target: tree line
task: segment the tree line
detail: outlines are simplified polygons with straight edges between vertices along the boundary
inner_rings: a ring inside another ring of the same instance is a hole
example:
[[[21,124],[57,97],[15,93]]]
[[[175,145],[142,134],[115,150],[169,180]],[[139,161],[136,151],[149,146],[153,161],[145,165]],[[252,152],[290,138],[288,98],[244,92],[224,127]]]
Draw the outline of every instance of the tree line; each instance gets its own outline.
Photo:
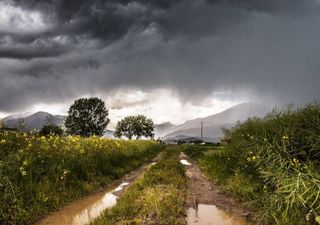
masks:
[[[89,98],[82,98],[75,100],[68,110],[68,114],[65,120],[66,133],[70,135],[77,135],[85,137],[94,136],[103,136],[107,126],[110,122],[109,116],[109,112],[103,100],[96,97]],[[132,116],[127,116],[117,123],[114,135],[115,137],[120,138],[125,137],[131,140],[133,138],[139,139],[143,137],[150,138],[154,138],[154,124],[152,120],[143,115],[136,115]],[[43,135],[55,134],[56,135],[62,135],[64,132],[62,128],[54,124],[54,122],[48,118],[46,124],[39,132]]]

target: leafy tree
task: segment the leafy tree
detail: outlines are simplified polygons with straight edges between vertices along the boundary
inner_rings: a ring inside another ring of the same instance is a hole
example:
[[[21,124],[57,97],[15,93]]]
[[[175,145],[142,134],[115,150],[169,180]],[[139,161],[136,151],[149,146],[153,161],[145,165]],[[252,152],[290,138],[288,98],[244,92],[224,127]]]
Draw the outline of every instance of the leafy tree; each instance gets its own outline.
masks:
[[[63,130],[62,128],[58,126],[53,124],[48,124],[50,125],[44,125],[40,131],[39,133],[44,136],[46,136],[52,134],[60,136],[62,136],[64,131]]]
[[[108,118],[108,111],[106,108],[104,101],[98,98],[95,97],[91,98],[82,98],[78,99],[70,106],[67,117],[65,121],[65,125],[68,134],[74,135],[89,136],[93,135],[102,136],[110,120]]]
[[[114,135],[116,137],[120,137],[124,136],[131,140],[133,136],[135,136],[137,140],[143,136],[152,138],[154,135],[154,124],[152,120],[147,118],[145,118],[147,117],[142,115],[138,115],[136,116],[128,116],[123,119],[117,123],[116,129]]]

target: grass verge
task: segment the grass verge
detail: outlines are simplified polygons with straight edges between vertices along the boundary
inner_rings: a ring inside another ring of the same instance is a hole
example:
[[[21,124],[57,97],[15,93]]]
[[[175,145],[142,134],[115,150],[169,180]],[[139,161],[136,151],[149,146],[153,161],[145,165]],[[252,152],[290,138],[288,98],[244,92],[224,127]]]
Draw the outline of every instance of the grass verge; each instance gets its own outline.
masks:
[[[180,146],[169,146],[165,151],[162,159],[157,164],[152,166],[144,173],[143,177],[137,180],[119,199],[116,205],[112,208],[105,211],[103,215],[90,225],[127,224],[134,225],[132,224],[176,225],[185,224],[184,213],[184,200],[186,188],[186,183],[185,170],[178,160],[178,156],[181,150]]]

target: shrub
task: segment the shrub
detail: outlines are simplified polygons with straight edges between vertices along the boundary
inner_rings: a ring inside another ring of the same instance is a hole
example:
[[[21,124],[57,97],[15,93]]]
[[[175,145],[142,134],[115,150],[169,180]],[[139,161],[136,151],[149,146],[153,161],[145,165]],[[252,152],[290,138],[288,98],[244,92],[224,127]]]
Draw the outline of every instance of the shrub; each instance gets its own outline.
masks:
[[[40,135],[47,136],[51,134],[55,135],[62,136],[64,132],[62,128],[56,125],[44,125],[40,131],[39,130]]]
[[[275,110],[262,119],[253,118],[237,125],[232,129],[227,131],[225,136],[228,141],[226,146],[229,156],[237,157],[237,168],[242,168],[247,165],[246,173],[254,175],[258,180],[263,179],[264,188],[268,193],[270,197],[265,203],[265,211],[279,224],[286,224],[289,215],[291,211],[296,211],[300,212],[300,220],[304,221],[304,214],[311,210],[317,214],[320,209],[320,177],[319,173],[320,147],[320,105],[316,102],[295,110],[291,108],[284,110]]]

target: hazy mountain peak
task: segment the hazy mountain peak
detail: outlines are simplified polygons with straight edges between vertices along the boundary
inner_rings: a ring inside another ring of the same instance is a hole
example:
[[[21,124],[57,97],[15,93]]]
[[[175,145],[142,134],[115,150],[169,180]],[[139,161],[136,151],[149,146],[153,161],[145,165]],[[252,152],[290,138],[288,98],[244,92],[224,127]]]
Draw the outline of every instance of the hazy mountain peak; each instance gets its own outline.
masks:
[[[166,134],[165,138],[167,139],[181,135],[192,137],[200,137],[201,127],[201,122],[203,127],[203,134],[206,138],[207,141],[217,141],[222,135],[221,127],[227,128],[232,126],[238,121],[244,120],[250,117],[255,117],[253,116],[261,117],[265,115],[270,109],[265,106],[261,104],[249,102],[247,103],[242,103],[229,108],[219,113],[205,117],[191,120],[187,121],[183,124],[176,126],[172,128],[170,133]]]
[[[26,114],[19,114],[19,116],[15,115],[11,115],[5,118],[4,121],[6,126],[12,128],[17,128],[18,124],[20,118],[23,118],[25,123],[26,123],[27,129],[31,130],[35,129],[39,130],[47,123],[47,119],[50,117],[52,123],[57,125],[60,126],[64,124],[64,117],[62,116],[55,116],[50,114],[50,113],[42,111],[38,111],[38,112],[31,114],[30,113]]]
[[[25,118],[26,117],[32,115],[32,113],[28,112],[24,113],[19,113],[10,115],[3,118],[3,121],[5,121],[13,119]]]
[[[166,122],[158,124],[154,125],[157,127],[166,127],[175,126],[173,123],[169,122]]]

